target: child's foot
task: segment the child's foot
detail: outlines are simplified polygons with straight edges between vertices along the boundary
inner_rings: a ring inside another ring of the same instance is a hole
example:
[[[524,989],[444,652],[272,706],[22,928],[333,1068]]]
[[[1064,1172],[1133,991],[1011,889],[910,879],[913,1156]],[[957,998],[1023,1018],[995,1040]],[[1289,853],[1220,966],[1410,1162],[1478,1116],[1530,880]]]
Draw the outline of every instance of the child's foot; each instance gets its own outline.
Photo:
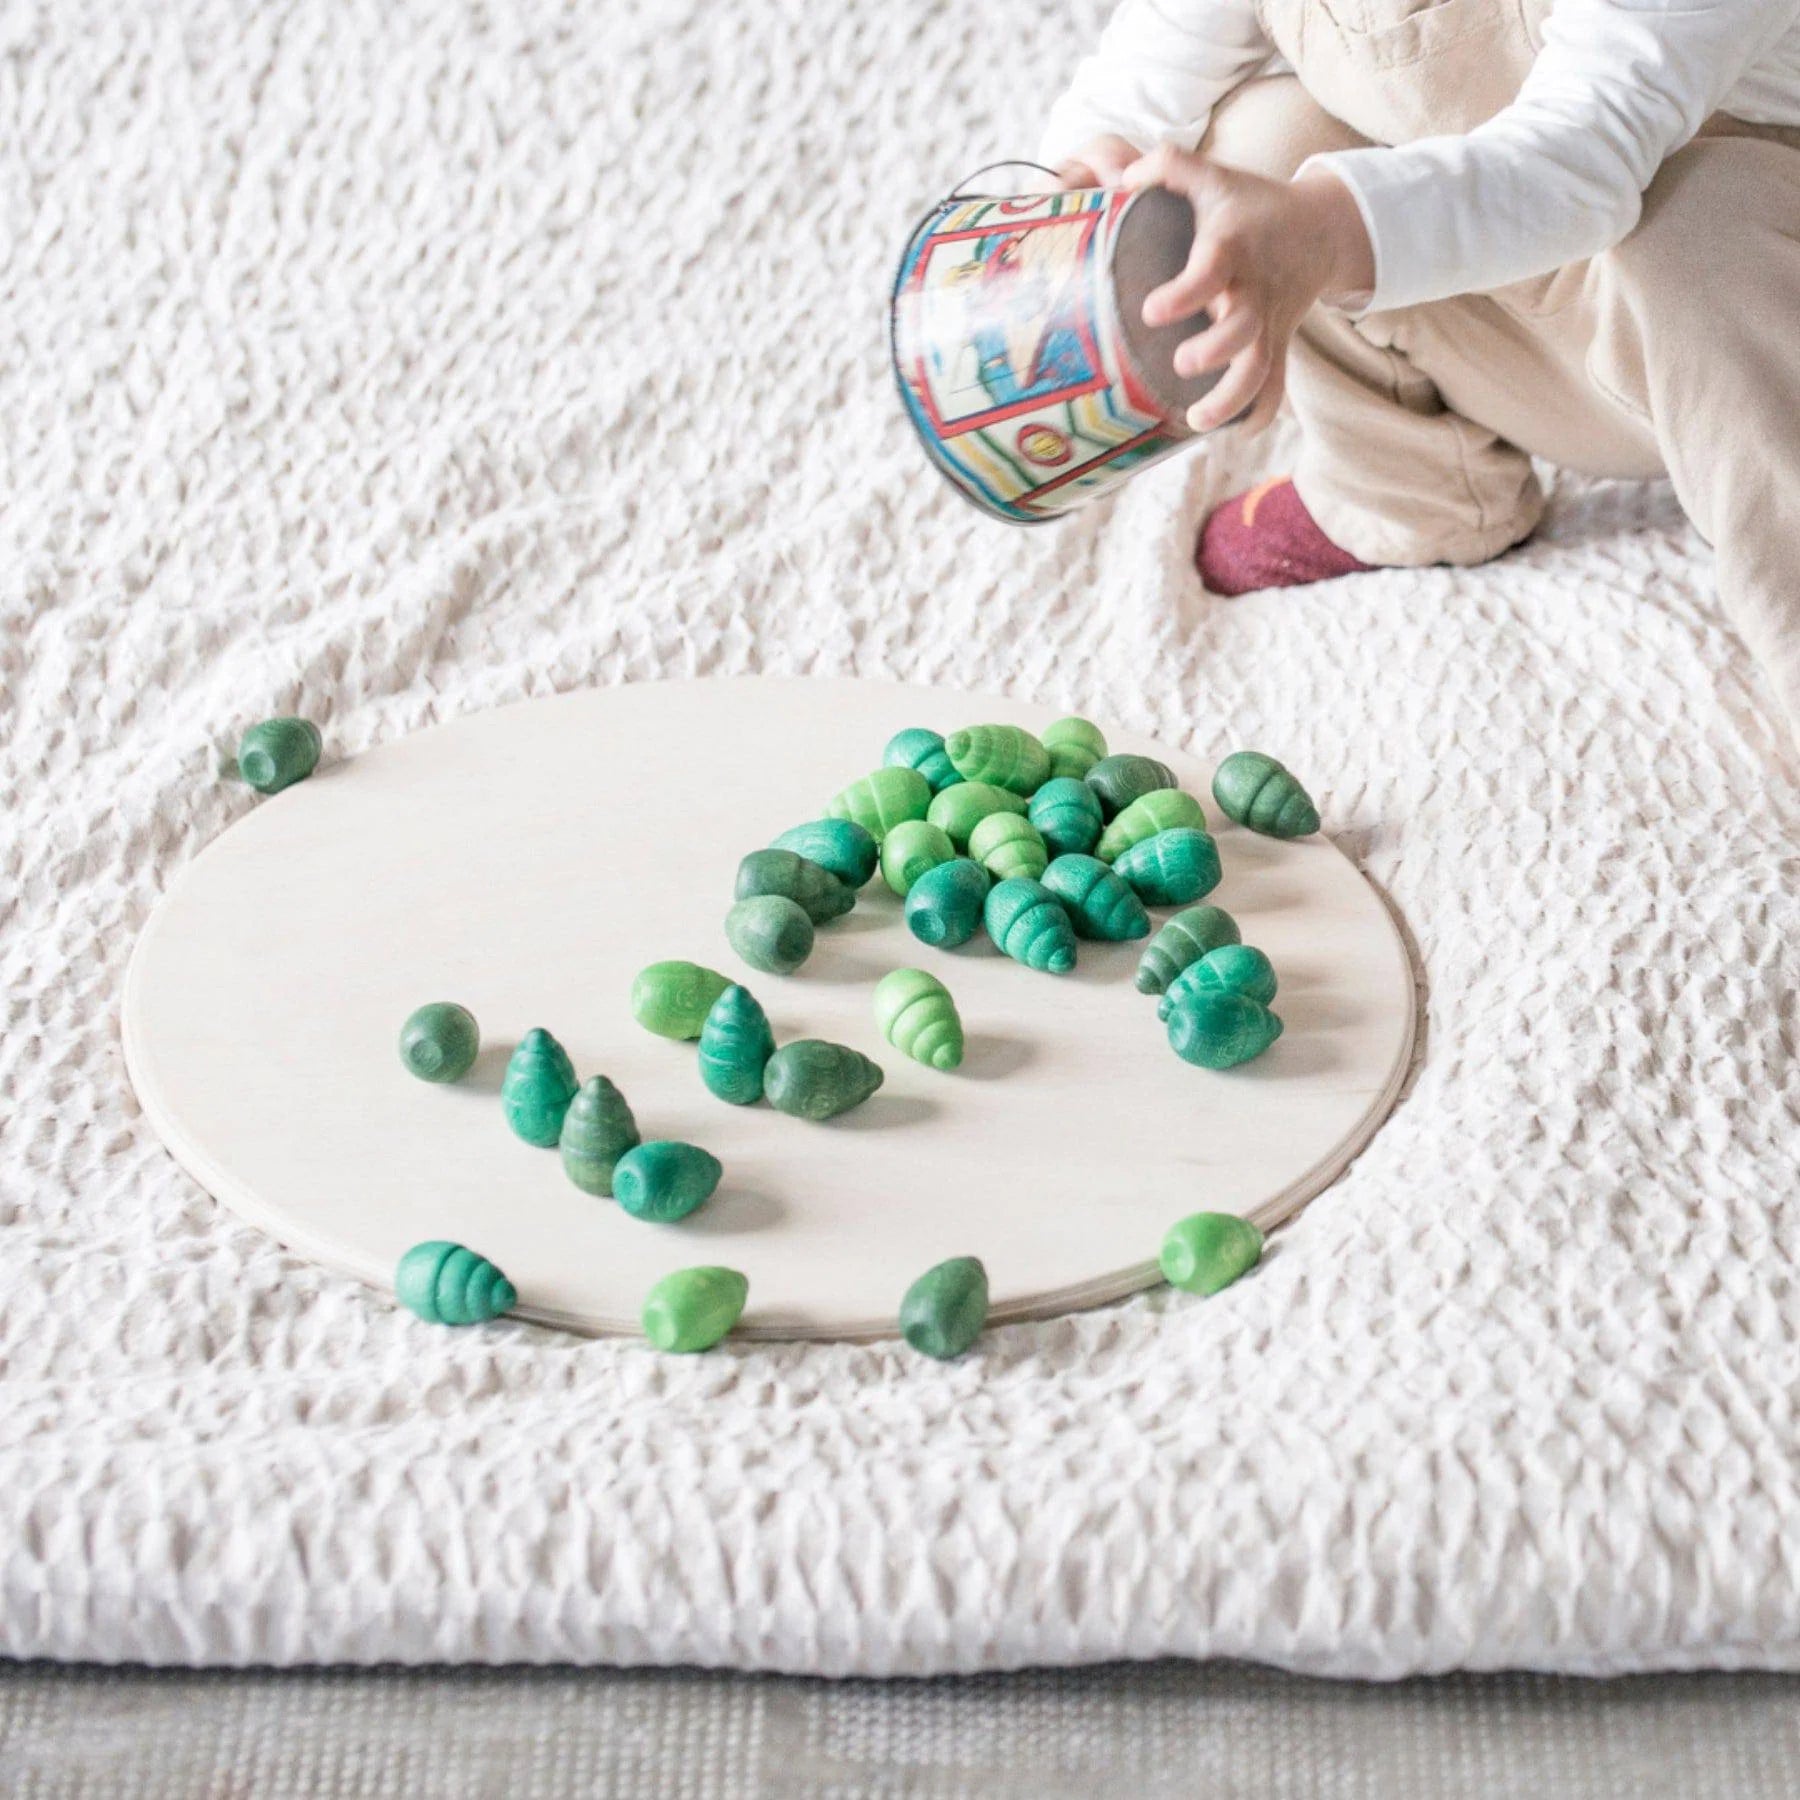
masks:
[[[1201,526],[1194,561],[1208,591],[1231,597],[1261,589],[1304,585],[1371,568],[1332,543],[1304,506],[1290,478],[1275,478],[1220,504]]]

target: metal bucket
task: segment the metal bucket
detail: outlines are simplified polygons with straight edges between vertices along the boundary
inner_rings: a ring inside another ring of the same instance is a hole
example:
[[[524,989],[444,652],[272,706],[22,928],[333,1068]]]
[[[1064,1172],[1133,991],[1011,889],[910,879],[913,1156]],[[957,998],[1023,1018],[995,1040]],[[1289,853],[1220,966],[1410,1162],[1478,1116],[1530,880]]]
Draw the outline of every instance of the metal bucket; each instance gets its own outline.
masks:
[[[1136,472],[1192,441],[1184,413],[1221,378],[1217,370],[1192,378],[1175,375],[1173,348],[1207,323],[1204,314],[1151,330],[1141,322],[1142,299],[1184,266],[1195,230],[1189,201],[1155,187],[1135,193],[1097,189],[1000,196],[957,193],[934,207],[913,233],[899,264],[891,299],[891,349],[901,397],[930,457],[963,494],[992,515],[1015,522],[1039,523],[1102,497]]]

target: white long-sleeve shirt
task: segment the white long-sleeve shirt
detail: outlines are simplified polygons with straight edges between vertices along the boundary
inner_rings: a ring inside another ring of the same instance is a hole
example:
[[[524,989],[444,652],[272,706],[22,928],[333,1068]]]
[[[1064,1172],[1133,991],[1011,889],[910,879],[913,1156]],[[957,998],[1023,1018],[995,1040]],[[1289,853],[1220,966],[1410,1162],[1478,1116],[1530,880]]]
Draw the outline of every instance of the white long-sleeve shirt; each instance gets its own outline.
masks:
[[[1596,254],[1625,237],[1640,217],[1641,195],[1663,160],[1718,110],[1755,124],[1800,125],[1800,0],[1557,0],[1544,29],[1544,42],[1514,102],[1471,132],[1316,157],[1306,166],[1329,169],[1351,189],[1370,232],[1377,275],[1369,308],[1383,310],[1506,285]],[[1050,115],[1040,155],[1054,166],[1098,134],[1115,133],[1144,150],[1159,142],[1196,146],[1219,99],[1275,59],[1250,0],[1124,0]]]

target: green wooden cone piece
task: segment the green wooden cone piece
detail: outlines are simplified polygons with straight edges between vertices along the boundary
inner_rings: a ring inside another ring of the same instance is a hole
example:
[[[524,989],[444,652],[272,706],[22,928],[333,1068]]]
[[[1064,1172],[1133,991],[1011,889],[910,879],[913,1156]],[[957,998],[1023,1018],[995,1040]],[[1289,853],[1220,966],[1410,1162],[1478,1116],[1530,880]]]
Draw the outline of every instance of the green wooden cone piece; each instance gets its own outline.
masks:
[[[501,1101],[507,1122],[517,1136],[534,1146],[548,1148],[558,1145],[563,1121],[579,1085],[572,1064],[565,1050],[546,1029],[532,1028],[512,1053],[502,1082]]]
[[[855,891],[816,863],[787,849],[767,848],[749,853],[740,862],[735,885],[735,899],[740,900],[773,895],[788,898],[802,907],[813,924],[827,923],[850,911],[855,905]]]
[[[1040,734],[1040,740],[1049,754],[1052,778],[1083,778],[1107,753],[1106,739],[1098,727],[1083,717],[1071,716],[1056,720]]]
[[[434,1083],[450,1083],[461,1079],[473,1065],[479,1052],[480,1036],[477,1021],[468,1009],[452,1002],[435,1002],[419,1007],[405,1020],[399,1042],[400,1056],[407,1069],[419,1079]]]
[[[1188,1292],[1209,1295],[1219,1292],[1256,1266],[1262,1252],[1265,1237],[1257,1227],[1233,1215],[1203,1212],[1179,1220],[1166,1234],[1159,1255],[1159,1266],[1167,1283]]]
[[[1262,834],[1287,839],[1308,835],[1318,830],[1321,821],[1315,805],[1296,777],[1274,758],[1256,751],[1241,751],[1228,756],[1214,773],[1213,794],[1221,810],[1236,822]]]
[[[745,963],[758,971],[783,975],[792,973],[808,959],[815,945],[815,928],[800,903],[780,895],[763,895],[737,901],[727,914],[724,927],[728,942]]]
[[[963,1058],[965,1043],[963,1026],[952,996],[942,982],[924,970],[905,968],[892,971],[877,984],[873,1001],[876,1019],[885,1039],[905,1055],[929,1067],[944,1071],[958,1067]]]
[[[923,943],[952,949],[968,942],[980,927],[984,902],[992,883],[987,871],[971,859],[957,858],[928,870],[914,881],[906,897],[905,918],[909,930]]]
[[[710,1011],[699,1041],[698,1064],[703,1083],[716,1097],[736,1105],[752,1105],[762,1097],[765,1067],[776,1046],[765,1010],[746,988],[734,985],[726,990]]]
[[[315,771],[323,748],[320,730],[308,720],[295,717],[280,717],[262,721],[245,732],[239,746],[238,765],[243,779],[257,791],[272,795],[308,777]]]
[[[664,1352],[691,1353],[708,1350],[727,1336],[743,1313],[748,1293],[748,1280],[739,1271],[717,1266],[702,1266],[675,1271],[655,1284],[647,1295],[640,1319],[646,1340]]]
[[[773,1108],[790,1115],[821,1122],[867,1101],[883,1084],[884,1073],[880,1066],[852,1048],[816,1039],[802,1039],[783,1046],[774,1053],[764,1071],[765,1095]]]
[[[871,833],[851,819],[821,819],[793,827],[775,837],[770,847],[789,850],[826,870],[853,892],[867,884],[877,868],[880,847]]]
[[[1143,904],[1127,882],[1096,857],[1071,853],[1053,860],[1043,874],[1042,885],[1064,906],[1078,936],[1103,941],[1129,941],[1148,936],[1151,922]]]
[[[1094,765],[1085,778],[1101,803],[1103,811],[1109,820],[1143,794],[1163,788],[1176,788],[1179,784],[1174,774],[1167,766],[1152,758],[1131,754],[1115,754],[1106,757]]]
[[[1241,931],[1229,913],[1217,906],[1205,905],[1189,908],[1172,916],[1156,934],[1141,956],[1136,973],[1136,989],[1145,994],[1161,994],[1181,971],[1213,949],[1240,941]]]
[[[924,776],[934,793],[964,780],[945,753],[943,734],[921,727],[900,730],[886,745],[883,758],[884,766],[910,768]]]
[[[1104,829],[1099,799],[1084,781],[1061,776],[1048,782],[1032,796],[1027,816],[1054,855],[1091,853]]]
[[[620,1156],[640,1142],[640,1134],[630,1107],[614,1083],[604,1075],[592,1077],[579,1088],[564,1117],[559,1142],[563,1168],[574,1185],[593,1196],[611,1196],[615,1168]]]
[[[646,966],[634,980],[630,1004],[635,1021],[653,1033],[679,1042],[698,1038],[711,1007],[732,982],[715,970],[684,960],[666,960]]]
[[[416,1244],[400,1258],[395,1275],[395,1294],[400,1303],[426,1322],[456,1326],[485,1322],[506,1313],[517,1301],[513,1285],[496,1265],[467,1247],[449,1241],[435,1240]]]
[[[627,1150],[617,1161],[612,1177],[613,1196],[630,1216],[652,1222],[671,1223],[687,1217],[710,1198],[723,1176],[720,1160],[699,1146],[673,1140],[651,1140]]]
[[[912,1348],[936,1359],[949,1360],[962,1354],[974,1343],[985,1325],[989,1303],[988,1277],[981,1261],[973,1257],[956,1257],[932,1267],[909,1287],[901,1303],[898,1320],[903,1338]]]

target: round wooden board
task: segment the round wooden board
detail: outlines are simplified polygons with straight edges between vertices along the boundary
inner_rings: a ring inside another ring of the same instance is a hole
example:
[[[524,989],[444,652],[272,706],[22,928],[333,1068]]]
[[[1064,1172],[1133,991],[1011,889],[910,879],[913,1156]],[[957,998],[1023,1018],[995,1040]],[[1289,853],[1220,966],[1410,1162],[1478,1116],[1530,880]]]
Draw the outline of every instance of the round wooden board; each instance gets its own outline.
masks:
[[[1214,895],[1278,967],[1286,1035],[1257,1063],[1221,1074],[1179,1061],[1133,975],[1141,946],[1086,945],[1072,977],[1038,975],[978,943],[949,954],[916,943],[878,877],[795,977],[760,976],[737,963],[720,928],[739,857],[787,825],[820,815],[835,789],[874,766],[893,730],[1005,719],[1041,728],[1053,713],[992,696],[849,680],[741,678],[593,689],[467,718],[339,764],[259,806],[183,871],[146,925],[128,972],[122,1021],[128,1068],[145,1111],[178,1160],[217,1198],[300,1253],[386,1288],[402,1251],[426,1237],[465,1241],[508,1271],[525,1316],[585,1331],[633,1331],[648,1286],[677,1266],[723,1262],[749,1275],[746,1336],[851,1338],[892,1335],[898,1298],[915,1275],[949,1255],[978,1254],[989,1268],[996,1322],[1096,1305],[1151,1284],[1164,1229],[1193,1210],[1234,1211],[1270,1228],[1331,1182],[1374,1132],[1399,1093],[1414,1036],[1414,984],[1401,937],[1378,895],[1326,837],[1280,844],[1217,820],[1203,765],[1125,732],[1112,745],[1162,756],[1215,816],[1225,878]],[[496,1097],[510,1047],[534,1024],[556,1032],[582,1075],[607,1072],[629,1097],[645,1135],[702,1142],[724,1161],[725,1182],[707,1207],[680,1225],[645,1225],[568,1184],[557,1157],[512,1137]],[[823,1036],[875,1055],[888,1081],[868,1105],[823,1126],[715,1101],[698,1082],[692,1049],[638,1029],[626,1001],[638,968],[685,956],[740,978],[764,1001],[779,1040]],[[879,1040],[869,1001],[879,975],[909,963],[938,972],[957,997],[970,1038],[964,1068],[948,1075],[917,1067]],[[442,997],[471,1006],[485,1034],[476,1070],[454,1088],[419,1083],[398,1062],[397,1031],[415,1005]]]

